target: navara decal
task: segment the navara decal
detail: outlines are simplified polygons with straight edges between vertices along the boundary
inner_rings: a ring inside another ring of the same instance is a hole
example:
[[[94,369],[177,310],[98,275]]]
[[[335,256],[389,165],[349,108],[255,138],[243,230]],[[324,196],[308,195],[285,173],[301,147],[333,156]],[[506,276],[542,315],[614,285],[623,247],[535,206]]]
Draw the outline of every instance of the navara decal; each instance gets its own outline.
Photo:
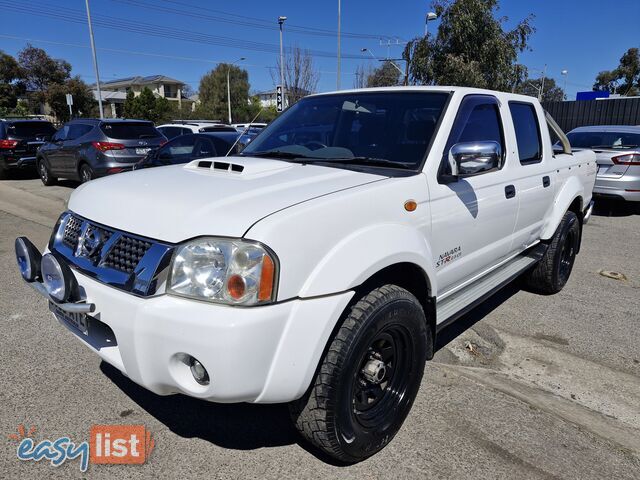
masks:
[[[436,263],[436,268],[439,268],[461,257],[462,254],[461,250],[461,246],[456,246],[456,247],[441,254],[440,254],[438,259]]]

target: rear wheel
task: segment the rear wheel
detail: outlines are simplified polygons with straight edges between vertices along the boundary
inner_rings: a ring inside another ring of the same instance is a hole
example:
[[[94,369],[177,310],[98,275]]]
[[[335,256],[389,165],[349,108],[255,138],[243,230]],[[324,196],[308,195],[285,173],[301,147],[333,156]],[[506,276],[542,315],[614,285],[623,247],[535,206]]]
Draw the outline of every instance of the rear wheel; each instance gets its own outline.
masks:
[[[580,223],[575,212],[567,211],[564,216],[553,237],[543,257],[537,265],[524,276],[525,285],[535,292],[546,294],[553,294],[559,292],[566,284],[570,276],[579,247],[581,238]]]
[[[81,165],[79,173],[80,173],[80,179],[82,183],[85,183],[91,181],[94,177],[94,173],[90,166],[85,163]]]
[[[360,461],[374,454],[386,446],[397,433],[410,410],[420,385],[426,360],[429,337],[424,311],[416,298],[409,292],[395,285],[386,285],[375,289],[358,301],[353,307],[331,343],[311,388],[302,398],[290,405],[292,418],[301,435],[314,445],[338,460],[351,463]]]
[[[53,185],[57,182],[57,178],[53,177],[46,163],[43,159],[39,159],[37,166],[39,176],[42,182],[45,186],[49,186]]]

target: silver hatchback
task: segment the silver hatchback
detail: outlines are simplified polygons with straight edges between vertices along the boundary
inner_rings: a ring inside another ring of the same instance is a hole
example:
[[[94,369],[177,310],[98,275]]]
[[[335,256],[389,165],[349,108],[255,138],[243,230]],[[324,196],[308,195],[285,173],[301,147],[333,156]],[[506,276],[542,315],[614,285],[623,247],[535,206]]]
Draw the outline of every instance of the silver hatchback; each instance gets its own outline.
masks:
[[[593,193],[602,196],[617,198],[621,198],[628,201],[640,201],[640,126],[587,126],[574,129],[567,134],[572,147],[592,149],[596,154],[597,162],[599,167]]]

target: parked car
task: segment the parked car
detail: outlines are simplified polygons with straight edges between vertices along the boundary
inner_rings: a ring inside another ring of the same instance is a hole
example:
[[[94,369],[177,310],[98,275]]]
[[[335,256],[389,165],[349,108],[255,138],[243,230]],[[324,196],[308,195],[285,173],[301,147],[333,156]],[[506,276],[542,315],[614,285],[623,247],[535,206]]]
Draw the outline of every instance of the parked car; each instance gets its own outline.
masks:
[[[573,147],[591,149],[595,151],[598,164],[598,172],[593,193],[603,197],[617,198],[629,201],[640,201],[640,126],[608,126],[590,126],[580,127],[570,131],[567,135]]]
[[[35,168],[36,153],[39,147],[49,140],[55,134],[56,130],[52,123],[44,120],[22,119],[0,119],[0,179],[5,179],[12,170],[27,168]]]
[[[235,128],[240,132],[244,131],[248,126],[250,130],[251,129],[260,130],[264,129],[267,125],[266,123],[254,122],[252,123],[237,123],[230,125]]]
[[[148,121],[120,119],[101,120],[97,119],[76,119],[67,123],[52,137],[51,141],[41,147],[37,155],[37,168],[42,182],[47,186],[55,183],[59,177],[75,179],[86,182],[94,178],[132,170],[134,165],[143,158],[152,150],[166,143],[166,138]]]
[[[433,356],[439,331],[520,275],[529,288],[548,295],[560,291],[568,281],[593,204],[591,197],[597,169],[595,154],[588,150],[573,152],[566,137],[536,99],[522,95],[458,87],[397,87],[347,91],[307,96],[284,112],[238,155],[221,159],[197,159],[187,164],[143,170],[89,184],[73,193],[54,230],[44,255],[24,236],[16,239],[16,256],[22,277],[46,298],[55,317],[100,357],[126,374],[134,382],[160,395],[180,393],[215,402],[289,403],[292,419],[303,437],[327,454],[344,462],[358,462],[384,448],[399,430],[419,390],[426,361]],[[550,129],[562,139],[562,152],[554,155]],[[161,214],[150,216],[148,205]]]
[[[251,137],[247,135],[242,136],[237,132],[225,132],[211,132],[182,135],[171,140],[160,148],[152,151],[143,159],[135,165],[134,169],[189,163],[193,159],[216,157],[223,157],[230,153],[238,153],[250,142]]]
[[[160,132],[168,139],[172,139],[178,136],[192,133],[215,132],[233,132],[237,131],[234,127],[217,122],[195,121],[190,121],[186,122],[182,121],[169,124],[164,124],[157,127]]]

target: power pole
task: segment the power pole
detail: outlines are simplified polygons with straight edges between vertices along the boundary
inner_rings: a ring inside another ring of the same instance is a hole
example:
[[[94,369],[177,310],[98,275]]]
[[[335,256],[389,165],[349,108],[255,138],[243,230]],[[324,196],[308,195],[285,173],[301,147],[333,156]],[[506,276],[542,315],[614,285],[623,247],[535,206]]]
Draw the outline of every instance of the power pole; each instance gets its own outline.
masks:
[[[340,90],[341,72],[341,0],[338,0],[338,21],[337,44],[337,90]]]
[[[97,91],[98,95],[99,110],[100,118],[103,119],[104,117],[102,99],[100,86],[99,71],[98,67],[96,51],[95,47],[94,38],[90,13],[89,0],[86,0],[86,7],[90,38],[91,49],[92,49],[94,67],[96,78]]]

